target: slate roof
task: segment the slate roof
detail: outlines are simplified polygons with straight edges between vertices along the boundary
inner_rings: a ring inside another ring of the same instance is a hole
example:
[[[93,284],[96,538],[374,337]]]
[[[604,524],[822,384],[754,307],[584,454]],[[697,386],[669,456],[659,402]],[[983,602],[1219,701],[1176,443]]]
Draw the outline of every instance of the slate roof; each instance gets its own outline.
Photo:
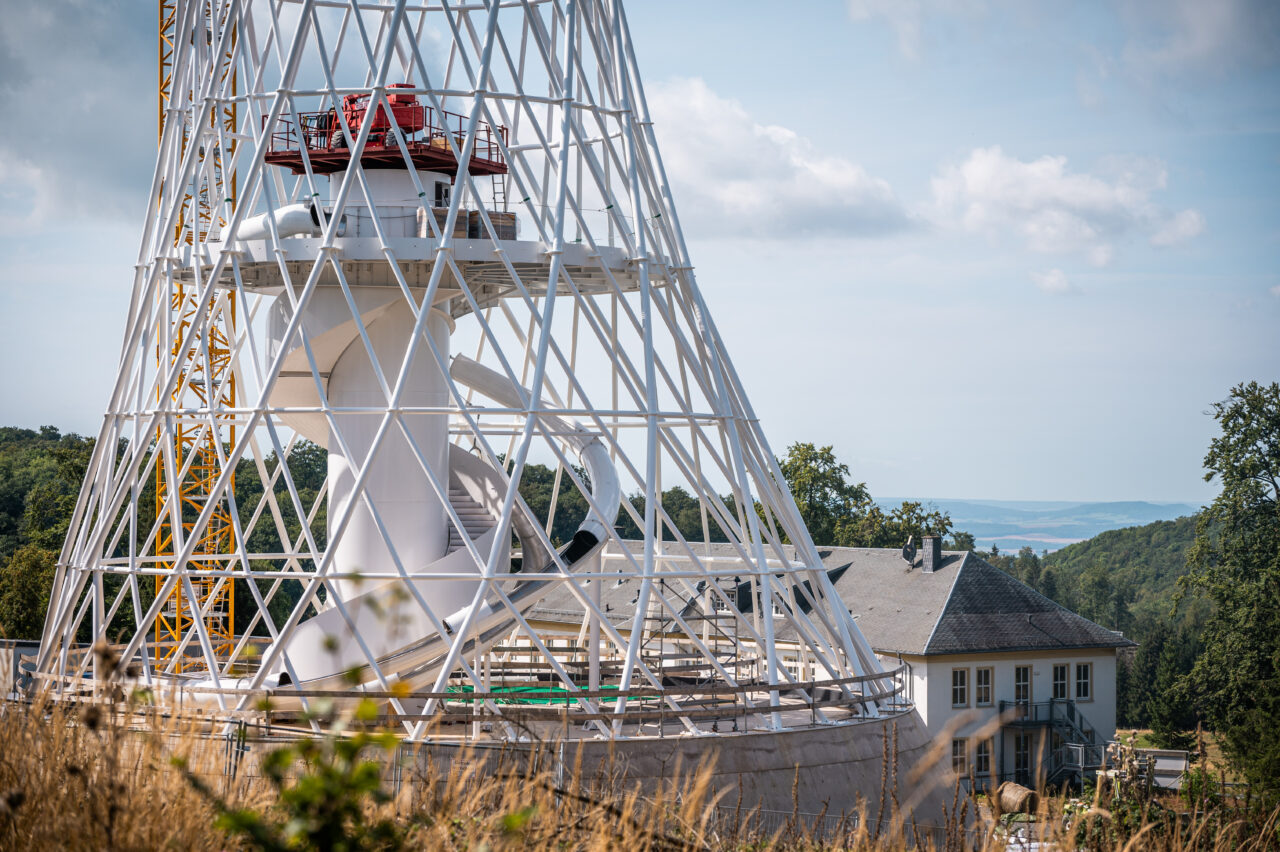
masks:
[[[819,551],[828,570],[845,569],[835,582],[837,591],[854,616],[861,631],[875,650],[882,652],[924,654],[935,625],[945,606],[958,568],[966,556],[959,553],[944,553],[938,573],[926,574],[920,570],[918,556],[914,567],[909,567],[898,549],[856,548],[826,548]],[[794,630],[779,630],[778,636],[794,640]]]
[[[921,557],[908,567],[897,549],[847,548],[819,548],[819,553],[833,583],[869,643],[878,653],[922,655],[1118,647],[1134,645],[1129,640],[1070,611],[969,552],[944,552],[939,569],[929,574],[921,570]],[[639,582],[628,578],[621,583],[607,582],[600,595],[613,625],[630,627]],[[532,619],[581,624],[583,610],[566,587],[557,585],[556,590],[529,613]],[[677,604],[688,597],[678,582],[669,580],[666,585],[667,597]],[[737,552],[727,545],[712,545],[713,557],[734,558]],[[794,630],[780,622],[776,638],[781,641],[795,640]],[[686,610],[685,617],[692,623],[700,618],[697,612]],[[642,542],[627,542],[628,549],[637,553]]]
[[[870,644],[879,652],[925,655],[990,652],[1124,647],[1135,643],[1065,608],[970,552],[945,552],[938,570],[925,574],[917,563],[909,569],[896,550],[833,548],[825,552],[824,562],[829,568],[848,563],[849,568],[835,585]]]
[[[1111,648],[1135,645],[1132,641],[1063,607],[971,553],[962,566],[946,607],[927,644],[926,654],[964,653],[974,651],[1050,650],[1072,648]]]

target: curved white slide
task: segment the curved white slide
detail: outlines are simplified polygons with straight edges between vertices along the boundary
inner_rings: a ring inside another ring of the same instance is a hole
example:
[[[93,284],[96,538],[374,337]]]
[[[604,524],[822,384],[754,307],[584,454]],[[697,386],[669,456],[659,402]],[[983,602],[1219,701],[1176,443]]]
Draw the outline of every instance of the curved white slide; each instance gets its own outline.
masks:
[[[452,527],[448,553],[422,567],[404,565],[411,580],[382,580],[361,584],[347,581],[341,589],[343,607],[330,606],[297,627],[268,677],[268,688],[296,683],[302,690],[350,686],[350,672],[366,683],[375,678],[367,662],[371,656],[384,676],[420,688],[433,684],[448,653],[452,632],[463,624],[480,583],[476,562],[460,538],[467,536],[482,559],[488,557],[497,534],[496,522],[506,489],[505,476],[456,445],[448,445],[449,498],[465,530]],[[621,485],[604,444],[594,432],[550,416],[546,422],[575,451],[589,474],[593,501],[606,516],[591,513],[559,556],[568,566],[582,563],[601,549],[622,501]],[[555,565],[526,519],[514,512],[512,524],[522,549],[521,569],[501,584],[514,609],[524,614],[551,591],[553,583],[525,579],[521,577],[542,572]],[[454,380],[509,408],[524,408],[522,390],[498,373],[465,356],[456,356],[449,371]],[[493,592],[482,598],[463,652],[468,656],[484,650],[512,630],[516,620]],[[462,574],[476,572],[477,580],[430,580],[432,574]],[[438,632],[422,603],[445,625],[445,636]],[[370,312],[380,316],[389,306],[381,303]],[[357,333],[353,322],[337,332]],[[305,392],[303,384],[296,383],[292,392]],[[338,570],[351,570],[339,561]]]

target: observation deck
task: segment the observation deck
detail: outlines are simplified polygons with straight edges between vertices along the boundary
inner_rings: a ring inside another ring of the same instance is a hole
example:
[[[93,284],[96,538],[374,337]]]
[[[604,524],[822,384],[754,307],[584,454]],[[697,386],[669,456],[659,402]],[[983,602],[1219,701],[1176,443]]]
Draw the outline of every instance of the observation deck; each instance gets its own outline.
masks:
[[[282,116],[269,134],[264,159],[266,163],[290,168],[294,174],[303,174],[309,161],[312,173],[326,175],[347,169],[352,159],[343,124],[353,140],[357,137],[369,99],[368,94],[344,97],[343,109],[298,113],[296,123],[292,116]],[[470,120],[468,116],[420,105],[412,95],[388,94],[395,123],[405,137],[409,157],[419,170],[456,175],[458,163],[449,144],[450,137],[461,152]],[[358,161],[366,169],[405,169],[406,162],[384,109],[379,105],[370,135]],[[502,152],[507,140],[507,128],[478,121],[475,144],[467,168],[472,175],[481,176],[507,174],[508,167]]]
[[[375,287],[398,288],[400,280],[413,290],[427,287],[436,259],[437,239],[390,238],[385,241],[366,237],[346,237],[335,240],[332,256],[342,262],[347,283],[354,288]],[[213,285],[234,290],[238,273],[240,284],[248,291],[275,295],[307,278],[322,250],[323,241],[316,236],[281,239],[278,248],[268,240],[238,240],[228,247],[238,252],[236,271],[225,267]],[[637,264],[621,247],[591,247],[571,243],[563,249],[564,270],[582,294],[609,295],[615,286],[625,293],[639,290]],[[455,239],[451,255],[467,279],[467,286],[480,308],[490,306],[505,298],[517,298],[521,295],[504,262],[495,254],[495,244],[489,239]],[[537,240],[513,240],[500,243],[506,258],[531,296],[543,296],[547,291],[549,245]],[[196,249],[186,246],[177,259],[174,280],[193,283],[198,279],[197,268],[208,270],[217,260],[224,243],[213,241]],[[453,299],[448,311],[455,320],[472,311],[468,299]],[[335,271],[324,264],[317,282],[319,287],[340,286]],[[441,283],[440,296],[461,295],[460,285],[450,273]],[[666,266],[666,259],[651,253],[647,259],[651,270]],[[397,256],[398,279],[387,261],[388,248]]]

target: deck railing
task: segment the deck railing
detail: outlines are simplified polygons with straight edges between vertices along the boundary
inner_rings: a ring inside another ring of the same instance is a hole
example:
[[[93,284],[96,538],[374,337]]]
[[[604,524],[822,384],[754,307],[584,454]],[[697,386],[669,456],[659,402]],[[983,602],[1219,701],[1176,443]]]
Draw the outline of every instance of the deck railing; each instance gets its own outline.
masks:
[[[824,709],[850,711],[858,718],[873,718],[872,706],[889,717],[909,710],[911,704],[900,701],[905,687],[905,666],[890,671],[864,675],[771,684],[753,680],[731,685],[723,682],[665,683],[662,687],[644,686],[622,690],[604,684],[601,689],[552,687],[548,681],[508,682],[495,692],[465,692],[383,691],[375,689],[307,689],[293,686],[263,689],[193,685],[180,678],[154,684],[163,701],[180,706],[203,697],[251,698],[255,708],[264,700],[296,698],[356,701],[361,699],[441,702],[434,713],[389,713],[377,716],[378,722],[425,721],[457,725],[516,720],[529,722],[566,721],[573,723],[618,721],[647,725],[686,720],[736,729],[736,721],[778,713],[808,713],[815,725]],[[70,697],[92,694],[95,683],[89,676],[55,675],[34,672],[35,679]],[[598,701],[596,712],[586,712],[582,700]],[[629,699],[622,713],[612,709],[619,698]]]
[[[1009,714],[1010,724],[1017,726],[1044,725],[1051,725],[1064,728],[1072,734],[1072,739],[1089,744],[1101,744],[1096,731],[1079,710],[1074,702],[1068,699],[1051,699],[1043,702],[1020,702],[1000,701],[1000,711],[1002,715]]]
[[[347,136],[342,132],[343,113],[340,109],[325,111],[297,113],[297,123],[288,115],[282,116],[268,136],[267,149],[270,154],[296,152],[304,148],[310,154],[340,153],[348,148]],[[409,148],[424,146],[448,151],[448,138],[452,137],[460,151],[470,122],[469,116],[424,106],[395,106],[394,111]],[[502,152],[507,140],[507,128],[478,120],[472,159],[498,166],[506,164]],[[374,119],[374,124],[365,148],[398,148],[395,136],[381,111]],[[357,137],[360,127],[359,122],[347,121],[346,126],[352,141]],[[422,127],[411,132],[405,128]]]

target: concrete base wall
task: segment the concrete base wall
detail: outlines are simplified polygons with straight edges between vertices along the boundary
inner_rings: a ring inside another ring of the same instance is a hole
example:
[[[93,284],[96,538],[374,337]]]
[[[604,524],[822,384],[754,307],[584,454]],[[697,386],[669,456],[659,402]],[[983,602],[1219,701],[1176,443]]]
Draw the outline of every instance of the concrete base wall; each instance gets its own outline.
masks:
[[[802,817],[825,813],[829,821],[862,811],[869,826],[879,811],[883,784],[892,784],[893,766],[883,764],[887,737],[892,755],[893,729],[897,726],[897,798],[908,826],[914,821],[921,834],[940,841],[944,819],[943,805],[951,805],[955,779],[950,769],[950,746],[931,754],[932,742],[916,711],[889,719],[785,730],[729,733],[703,737],[680,736],[622,740],[569,740],[562,745],[541,745],[542,754],[569,777],[577,764],[588,786],[604,779],[617,791],[633,789],[652,790],[679,771],[686,775],[705,760],[714,760],[711,785],[721,807],[790,814],[795,810]],[[518,755],[534,747],[506,743],[500,748],[478,747],[468,759],[524,762]],[[420,758],[446,763],[459,756],[457,750],[432,744],[419,751]],[[912,784],[912,770],[931,757],[937,762]],[[886,801],[883,821],[890,826],[892,803]]]
[[[651,787],[671,774],[678,765],[687,771],[709,755],[715,755],[712,788],[721,794],[721,806],[754,808],[788,813],[842,815],[865,809],[867,820],[874,820],[881,799],[886,736],[892,747],[893,725],[897,723],[897,798],[904,809],[910,809],[920,827],[943,825],[943,802],[950,803],[953,783],[949,749],[933,770],[926,773],[926,784],[912,787],[909,780],[910,771],[925,759],[931,745],[929,734],[915,712],[890,719],[780,731],[721,734],[716,737],[678,737],[655,740],[590,741],[570,744],[569,749],[583,749],[583,775],[590,775],[589,768],[612,761],[625,783]]]

